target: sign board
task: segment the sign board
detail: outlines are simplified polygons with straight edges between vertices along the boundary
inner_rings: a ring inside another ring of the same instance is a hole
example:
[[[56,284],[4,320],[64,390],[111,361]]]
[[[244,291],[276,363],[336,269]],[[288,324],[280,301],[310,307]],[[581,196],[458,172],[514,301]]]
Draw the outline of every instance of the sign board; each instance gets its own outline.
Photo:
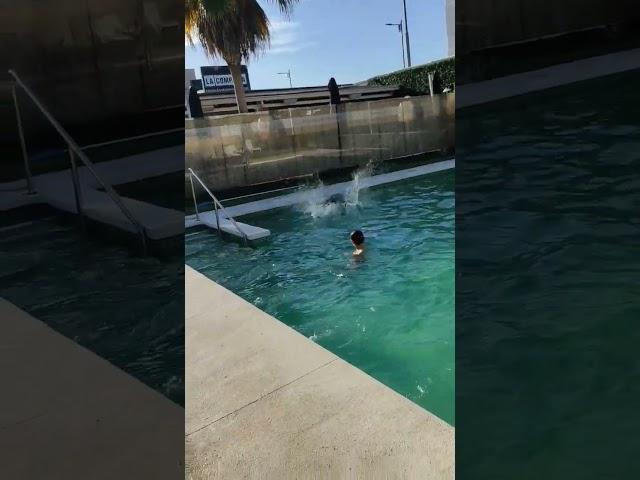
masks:
[[[205,91],[233,91],[234,87],[232,77],[228,66],[203,66],[201,69],[201,74],[203,86]],[[244,86],[246,91],[251,90],[247,66],[243,65],[241,67],[241,72]]]

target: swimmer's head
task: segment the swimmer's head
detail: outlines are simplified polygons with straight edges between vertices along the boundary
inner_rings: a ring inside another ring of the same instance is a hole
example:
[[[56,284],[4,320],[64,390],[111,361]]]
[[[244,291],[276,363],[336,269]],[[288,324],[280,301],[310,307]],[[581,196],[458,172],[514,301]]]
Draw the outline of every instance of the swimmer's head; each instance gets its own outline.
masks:
[[[362,231],[358,230],[356,230],[351,233],[350,238],[354,246],[359,246],[363,244],[365,240],[365,237]]]

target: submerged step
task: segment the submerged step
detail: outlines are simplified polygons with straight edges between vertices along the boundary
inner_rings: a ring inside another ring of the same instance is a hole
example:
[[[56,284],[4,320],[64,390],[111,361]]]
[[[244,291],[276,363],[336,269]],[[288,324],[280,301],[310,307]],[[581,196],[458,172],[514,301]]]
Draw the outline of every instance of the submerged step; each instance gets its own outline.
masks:
[[[219,218],[219,226],[221,231],[243,239],[243,232],[246,236],[248,240],[255,240],[266,237],[270,235],[270,231],[266,229],[235,221],[235,224],[229,219],[221,215]],[[208,212],[206,213],[200,214],[200,219],[191,225],[189,226],[194,226],[199,223],[208,226],[209,228],[216,229],[219,227],[214,213]],[[242,233],[235,227],[238,226]]]

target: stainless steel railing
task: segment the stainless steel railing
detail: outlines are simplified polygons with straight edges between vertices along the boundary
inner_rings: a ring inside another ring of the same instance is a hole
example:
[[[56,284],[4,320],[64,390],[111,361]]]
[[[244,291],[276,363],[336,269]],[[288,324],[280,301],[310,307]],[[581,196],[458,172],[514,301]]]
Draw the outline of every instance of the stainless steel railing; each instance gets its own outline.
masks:
[[[24,163],[28,192],[33,194],[33,185],[28,155],[20,113],[17,91],[18,86],[23,90],[67,144],[70,159],[76,209],[81,218],[85,217],[83,210],[81,186],[76,161],[77,156],[94,178],[134,227],[140,237],[144,255],[147,251],[147,237],[144,227],[134,216],[111,185],[102,180],[95,170],[94,165],[74,140],[42,103],[34,93],[21,79],[15,71],[9,69],[8,73],[16,80],[12,90]]]
[[[214,209],[216,221],[216,228],[221,235],[219,215],[218,210],[222,211],[226,218],[230,220],[246,243],[248,242],[248,237],[245,232],[241,229],[232,216],[227,213],[224,207],[204,183],[191,168],[188,168],[189,176],[193,198],[196,213],[196,217],[199,221],[199,213],[196,199],[194,186],[192,177],[195,177],[196,179],[212,199],[214,204]]]

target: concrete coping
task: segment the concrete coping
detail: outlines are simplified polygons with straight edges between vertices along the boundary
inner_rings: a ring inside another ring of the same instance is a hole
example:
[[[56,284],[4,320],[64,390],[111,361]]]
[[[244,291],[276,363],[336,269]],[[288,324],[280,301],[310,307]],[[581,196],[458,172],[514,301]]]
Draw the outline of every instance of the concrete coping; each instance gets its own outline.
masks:
[[[186,477],[190,479],[219,478],[368,478],[454,478],[454,428],[443,421],[310,340],[186,265],[185,287],[186,397],[185,451]]]
[[[6,388],[0,413],[0,440],[3,456],[1,469],[3,478],[13,479],[70,478],[102,479],[131,478],[176,479],[183,475],[183,432],[184,409],[96,355],[58,333],[9,302],[0,298],[0,371]]]

